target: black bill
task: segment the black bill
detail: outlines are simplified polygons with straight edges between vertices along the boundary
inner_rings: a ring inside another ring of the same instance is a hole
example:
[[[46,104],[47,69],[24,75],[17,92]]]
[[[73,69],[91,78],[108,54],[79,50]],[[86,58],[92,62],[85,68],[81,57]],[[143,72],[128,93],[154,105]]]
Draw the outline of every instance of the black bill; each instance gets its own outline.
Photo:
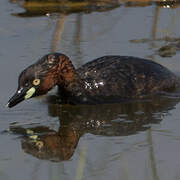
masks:
[[[30,88],[25,88],[18,90],[14,95],[8,102],[6,106],[10,108],[13,107],[24,100],[27,99],[26,96],[29,89]]]

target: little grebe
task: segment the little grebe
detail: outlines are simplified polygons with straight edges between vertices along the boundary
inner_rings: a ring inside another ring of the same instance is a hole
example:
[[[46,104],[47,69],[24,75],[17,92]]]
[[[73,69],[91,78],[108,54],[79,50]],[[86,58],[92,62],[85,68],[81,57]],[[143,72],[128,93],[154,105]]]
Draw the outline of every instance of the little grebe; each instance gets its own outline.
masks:
[[[9,101],[7,105],[8,107],[12,107],[26,99],[45,94],[55,86],[59,86],[59,92],[62,102],[62,103],[79,104],[88,104],[109,103],[120,102],[124,100],[141,98],[146,95],[155,94],[163,91],[167,92],[175,90],[179,82],[177,77],[165,67],[150,60],[127,56],[104,56],[87,63],[78,69],[75,69],[72,63],[66,55],[58,53],[51,53],[44,56],[34,64],[22,71],[19,77],[18,88],[14,96]]]

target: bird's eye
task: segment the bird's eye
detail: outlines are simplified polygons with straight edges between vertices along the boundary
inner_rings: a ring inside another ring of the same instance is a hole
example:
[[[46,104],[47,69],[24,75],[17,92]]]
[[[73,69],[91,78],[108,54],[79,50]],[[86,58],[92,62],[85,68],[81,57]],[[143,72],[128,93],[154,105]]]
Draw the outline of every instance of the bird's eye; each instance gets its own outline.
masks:
[[[33,85],[37,86],[38,85],[40,84],[40,79],[36,79],[34,80],[33,81]]]

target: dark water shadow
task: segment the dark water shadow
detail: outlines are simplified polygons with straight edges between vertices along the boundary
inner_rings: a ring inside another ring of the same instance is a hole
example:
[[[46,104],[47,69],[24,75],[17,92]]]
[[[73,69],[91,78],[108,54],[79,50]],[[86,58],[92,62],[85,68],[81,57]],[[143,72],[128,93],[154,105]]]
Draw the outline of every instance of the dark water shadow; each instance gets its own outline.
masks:
[[[99,105],[80,105],[76,106],[70,105],[58,105],[56,96],[49,96],[47,99],[49,114],[50,117],[59,117],[59,129],[56,131],[47,126],[40,126],[36,124],[26,125],[11,125],[10,128],[11,132],[20,134],[22,139],[21,142],[22,148],[25,152],[34,156],[40,159],[44,159],[48,160],[55,161],[69,160],[73,155],[79,141],[79,140],[84,134],[89,133],[96,135],[105,136],[127,136],[136,134],[142,131],[146,131],[150,128],[152,124],[159,124],[163,119],[169,112],[170,110],[174,109],[179,100],[175,98],[159,97],[155,97],[141,101],[123,103],[119,104]]]
[[[86,13],[97,12],[103,12],[112,10],[119,7],[123,5],[124,6],[128,8],[135,7],[143,7],[150,6],[154,5],[160,8],[167,8],[165,7],[171,8],[175,8],[179,7],[180,3],[179,1],[162,1],[164,0],[158,1],[146,0],[54,0],[48,1],[50,0],[40,0],[42,1],[36,0],[9,0],[9,2],[18,4],[21,7],[26,11],[23,12],[11,14],[20,17],[34,17],[48,15],[46,14],[58,13],[66,15],[74,13],[78,13],[82,12]]]
[[[158,55],[164,58],[167,57],[172,57],[176,55],[178,52],[179,54],[180,48],[180,38],[168,37],[167,35],[166,37],[160,38],[153,38],[147,39],[149,38],[138,39],[134,39],[129,42],[134,43],[142,43],[142,44],[146,43],[150,44],[151,48],[155,50],[155,51],[154,55]],[[161,45],[158,44],[162,43],[161,44]]]
[[[74,13],[78,13],[82,12],[86,13],[97,12],[102,12],[109,11],[116,8],[120,6],[120,2],[117,0],[71,0],[51,1],[46,0],[44,1],[33,0],[27,1],[18,0],[14,1],[15,0],[10,0],[11,3],[16,3],[26,11],[23,12],[11,14],[20,17],[32,17],[43,16],[48,14],[57,13],[66,15]]]

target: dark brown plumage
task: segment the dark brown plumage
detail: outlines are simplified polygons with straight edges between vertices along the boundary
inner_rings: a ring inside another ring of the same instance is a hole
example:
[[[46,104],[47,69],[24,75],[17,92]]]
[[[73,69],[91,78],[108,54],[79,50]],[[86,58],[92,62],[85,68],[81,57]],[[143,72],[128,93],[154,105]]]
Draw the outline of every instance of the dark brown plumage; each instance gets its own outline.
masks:
[[[165,67],[152,61],[135,57],[123,56],[106,56],[98,58],[84,65],[78,69],[75,69],[72,63],[67,56],[59,53],[53,53],[46,55],[34,64],[25,69],[19,76],[19,84],[17,92],[8,102],[8,107],[12,107],[23,100],[36,96],[45,94],[57,84],[59,87],[59,93],[63,104],[64,103],[69,103],[73,104],[82,103],[86,104],[109,103],[120,102],[129,99],[138,99],[151,94],[156,94],[163,91],[168,92],[176,90],[179,85],[179,81],[177,77]]]

